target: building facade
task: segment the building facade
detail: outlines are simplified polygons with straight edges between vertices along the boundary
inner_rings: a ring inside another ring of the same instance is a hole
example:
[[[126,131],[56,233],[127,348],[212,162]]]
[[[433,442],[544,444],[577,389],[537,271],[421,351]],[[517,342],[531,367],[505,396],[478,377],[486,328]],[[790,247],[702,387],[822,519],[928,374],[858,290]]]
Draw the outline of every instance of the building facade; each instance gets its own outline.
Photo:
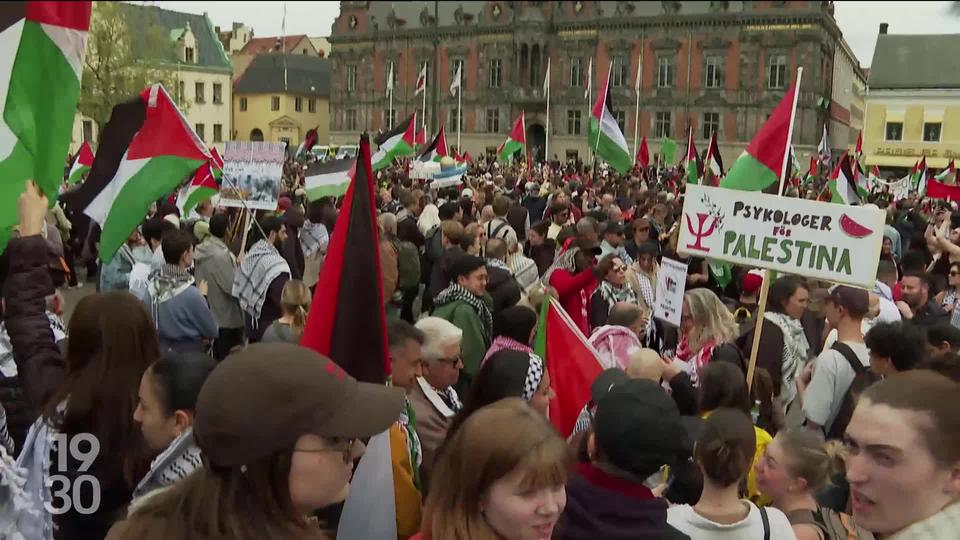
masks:
[[[521,110],[525,112],[528,146],[542,158],[546,144],[547,110],[543,79],[550,64],[549,155],[586,158],[590,100],[609,73],[614,111],[631,146],[640,137],[647,136],[652,153],[658,151],[663,136],[684,144],[689,128],[702,152],[711,133],[717,131],[722,153],[730,163],[741,152],[788,89],[799,66],[804,68],[793,141],[801,158],[813,152],[830,114],[835,60],[842,37],[832,15],[832,3],[817,1],[697,2],[557,1],[396,3],[344,1],[330,38],[334,77],[331,90],[331,141],[353,143],[362,130],[380,131],[422,109],[422,97],[413,95],[420,66],[428,67],[426,117],[428,129],[434,133],[442,121],[447,127],[447,141],[455,145],[458,122],[457,97],[448,90],[459,63],[464,67],[461,147],[473,155],[494,151],[505,138]],[[385,82],[392,65],[395,78],[391,109]],[[592,92],[586,92],[587,74],[592,75]],[[640,92],[634,91],[639,72]]]
[[[952,160],[960,160],[960,54],[960,34],[938,35],[896,35],[887,33],[888,26],[882,23],[871,67],[866,102],[866,127],[864,133],[864,151],[868,165],[878,165],[884,175],[902,176],[920,157],[925,157],[929,168],[944,168]]]
[[[309,129],[318,128],[318,144],[326,144],[329,139],[329,111],[330,61],[315,55],[268,53],[256,55],[235,82],[233,98],[233,115],[235,130],[230,140],[284,142],[293,147],[299,146]]]
[[[832,153],[839,155],[844,151],[855,149],[857,139],[862,130],[865,110],[866,82],[865,73],[846,41],[841,37],[835,51],[833,66],[833,73],[829,106],[829,119],[828,130]]]

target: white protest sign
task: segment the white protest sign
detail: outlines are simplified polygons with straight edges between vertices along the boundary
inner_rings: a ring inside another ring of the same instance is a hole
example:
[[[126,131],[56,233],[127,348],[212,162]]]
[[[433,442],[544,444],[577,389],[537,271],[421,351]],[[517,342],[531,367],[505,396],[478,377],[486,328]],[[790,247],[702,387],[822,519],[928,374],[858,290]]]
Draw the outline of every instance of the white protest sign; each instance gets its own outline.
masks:
[[[141,292],[146,290],[147,288],[152,269],[150,265],[140,262],[135,262],[129,276],[129,283],[128,288],[131,293],[139,297]]]
[[[885,222],[883,211],[873,206],[851,206],[697,185],[687,184],[678,248],[681,254],[711,259],[865,287],[874,286]]]
[[[285,152],[285,143],[227,141],[225,144],[223,178],[218,205],[225,207],[247,207],[251,209],[277,210]]]
[[[655,305],[653,313],[654,317],[675,326],[680,327],[683,300],[687,275],[687,265],[667,258],[663,258],[657,277],[657,285]]]

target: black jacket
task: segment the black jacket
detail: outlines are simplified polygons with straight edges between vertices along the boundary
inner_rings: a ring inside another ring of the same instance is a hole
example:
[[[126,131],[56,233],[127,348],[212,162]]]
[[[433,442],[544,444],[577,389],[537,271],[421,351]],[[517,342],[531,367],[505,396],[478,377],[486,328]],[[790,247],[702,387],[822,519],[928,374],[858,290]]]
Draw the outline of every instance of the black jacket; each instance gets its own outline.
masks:
[[[667,524],[667,501],[656,497],[643,485],[612,476],[589,464],[581,464],[566,486],[567,503],[554,535],[554,540],[681,540],[690,538]]]
[[[508,271],[491,265],[487,265],[488,277],[487,291],[493,299],[493,307],[492,312],[495,314],[506,308],[517,304],[521,296],[521,290],[514,276]]]

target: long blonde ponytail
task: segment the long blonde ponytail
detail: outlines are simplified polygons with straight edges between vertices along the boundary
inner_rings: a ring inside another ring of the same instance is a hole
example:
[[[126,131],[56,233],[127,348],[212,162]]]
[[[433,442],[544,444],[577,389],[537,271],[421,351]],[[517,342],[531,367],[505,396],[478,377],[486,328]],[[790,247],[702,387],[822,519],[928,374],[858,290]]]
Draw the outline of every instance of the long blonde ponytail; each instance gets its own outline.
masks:
[[[298,337],[302,335],[311,301],[310,289],[302,281],[291,279],[284,286],[281,297],[281,303],[284,315],[292,317],[291,332]]]

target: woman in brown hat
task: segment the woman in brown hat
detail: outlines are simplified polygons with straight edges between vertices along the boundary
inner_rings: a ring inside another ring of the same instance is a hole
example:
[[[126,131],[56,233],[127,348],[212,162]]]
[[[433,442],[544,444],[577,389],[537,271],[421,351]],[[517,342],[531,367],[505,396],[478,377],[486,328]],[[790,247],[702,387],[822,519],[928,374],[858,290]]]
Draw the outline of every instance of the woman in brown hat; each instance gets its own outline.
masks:
[[[385,431],[399,416],[404,404],[403,390],[355,381],[333,362],[307,349],[284,343],[257,344],[228,357],[209,376],[198,397],[193,432],[203,457],[203,468],[147,501],[126,520],[115,525],[108,538],[153,539],[163,540],[228,538],[238,540],[325,538],[309,517],[315,510],[343,501],[347,497],[354,463],[364,452],[364,444],[358,440]]]

